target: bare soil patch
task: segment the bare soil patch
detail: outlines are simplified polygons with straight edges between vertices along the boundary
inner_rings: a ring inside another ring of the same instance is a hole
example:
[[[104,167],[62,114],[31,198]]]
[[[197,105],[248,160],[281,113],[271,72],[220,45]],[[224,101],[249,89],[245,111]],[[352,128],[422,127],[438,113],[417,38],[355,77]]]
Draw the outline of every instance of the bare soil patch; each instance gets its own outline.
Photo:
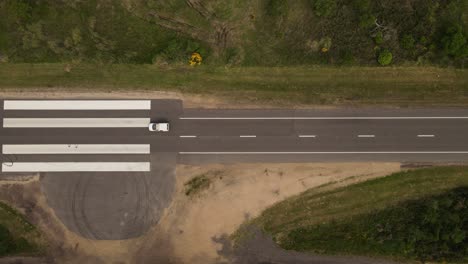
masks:
[[[181,165],[177,166],[177,193],[172,205],[163,219],[159,228],[166,233],[174,255],[178,257],[182,263],[217,263],[226,261],[220,252],[223,248],[222,240],[232,233],[246,220],[258,215],[267,207],[292,195],[300,193],[310,188],[328,183],[347,184],[385,175],[400,170],[400,163],[343,163],[339,164],[325,163],[309,164],[248,164],[192,166]],[[185,196],[186,187],[184,184],[192,178],[200,175],[204,175],[212,180],[209,188],[195,196]]]

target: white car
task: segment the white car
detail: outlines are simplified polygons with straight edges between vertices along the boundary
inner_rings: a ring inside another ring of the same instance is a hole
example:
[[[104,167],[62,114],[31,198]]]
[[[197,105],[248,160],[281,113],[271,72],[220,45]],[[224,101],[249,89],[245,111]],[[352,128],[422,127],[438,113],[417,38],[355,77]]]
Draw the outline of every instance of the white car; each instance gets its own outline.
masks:
[[[149,131],[164,132],[168,132],[169,130],[169,123],[165,123],[161,122],[162,123],[150,123],[148,127],[149,129]]]

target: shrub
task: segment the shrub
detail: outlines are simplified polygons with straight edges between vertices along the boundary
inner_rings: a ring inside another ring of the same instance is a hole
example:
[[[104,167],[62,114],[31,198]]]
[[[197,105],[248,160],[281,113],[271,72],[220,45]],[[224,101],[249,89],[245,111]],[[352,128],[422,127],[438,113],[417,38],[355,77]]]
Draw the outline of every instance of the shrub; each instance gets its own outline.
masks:
[[[381,51],[378,57],[378,61],[380,65],[384,66],[388,65],[392,62],[393,56],[391,52],[389,50],[385,49],[386,50]]]
[[[196,52],[194,52],[190,57],[189,61],[189,65],[192,66],[200,65],[202,62],[202,57],[200,53]]]
[[[376,17],[371,14],[367,13],[362,15],[359,17],[359,26],[362,28],[369,28],[375,25]]]
[[[321,51],[324,52],[328,52],[330,49],[332,45],[332,39],[329,37],[325,37],[321,39],[319,43],[321,47]]]
[[[207,177],[205,175],[201,175],[193,178],[184,184],[186,188],[185,193],[188,196],[190,196],[198,193],[205,189],[206,189],[210,186],[211,180]]]
[[[315,14],[320,17],[327,17],[331,15],[335,10],[336,8],[336,4],[335,0],[315,0],[314,5]]]
[[[414,48],[415,42],[415,40],[412,35],[406,34],[405,35],[404,34],[400,40],[400,44],[402,48],[406,50],[410,50]]]
[[[384,40],[383,39],[383,33],[380,31],[378,31],[375,36],[374,39],[375,43],[378,45],[382,44]]]
[[[468,56],[468,51],[467,40],[460,26],[455,26],[457,27],[451,27],[446,30],[446,34],[441,40],[443,48],[445,54],[453,56],[458,58],[459,57],[463,57]]]

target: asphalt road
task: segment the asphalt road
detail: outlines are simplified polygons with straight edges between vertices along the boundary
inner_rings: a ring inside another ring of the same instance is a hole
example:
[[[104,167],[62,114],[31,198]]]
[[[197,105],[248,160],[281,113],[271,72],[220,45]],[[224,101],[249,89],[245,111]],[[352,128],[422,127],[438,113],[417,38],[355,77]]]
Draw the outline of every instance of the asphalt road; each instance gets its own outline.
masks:
[[[77,109],[79,104],[68,102],[55,106],[66,108],[72,106],[73,110],[17,109],[6,109],[4,101],[0,101],[0,142],[1,146],[57,144],[64,146],[64,153],[31,153],[9,154],[2,152],[2,170],[6,171],[21,164],[27,167],[35,163],[43,163],[48,166],[42,174],[41,182],[49,203],[68,228],[84,237],[98,239],[121,239],[139,236],[158,221],[162,210],[169,204],[173,188],[175,163],[183,164],[253,162],[295,162],[374,161],[429,162],[468,162],[468,109],[390,109],[366,108],[291,110],[222,110],[184,109],[180,100],[146,100],[140,104],[110,102],[112,109]],[[132,143],[150,147],[148,153],[112,153],[98,144],[111,144],[124,150]],[[147,131],[147,121],[169,120],[172,130],[166,134]],[[74,171],[78,163],[101,162],[96,167],[105,171]],[[82,126],[85,122],[90,127],[40,127],[36,125],[57,126],[57,118],[63,118],[63,126]],[[91,154],[78,153],[84,144],[96,145]],[[108,172],[110,164],[127,163],[117,172]],[[130,171],[135,162],[141,168],[148,163],[150,170]],[[52,172],[47,169],[68,167],[68,172]],[[37,118],[44,118],[39,123]]]
[[[287,162],[353,160],[424,161],[447,161],[462,162],[468,159],[468,109],[430,109],[386,110],[373,108],[363,109],[319,110],[211,110],[183,109],[180,101],[173,100],[153,100],[151,110],[107,110],[95,111],[87,110],[57,111],[45,110],[41,111],[13,110],[1,112],[0,144],[151,144],[151,154],[162,152],[177,153],[179,163],[256,161]],[[94,128],[3,128],[4,118],[27,118],[148,118],[152,120],[162,118],[171,121],[171,132],[165,134],[151,132],[142,127]],[[92,157],[80,156],[66,156],[75,161],[84,161]],[[18,155],[18,159],[30,160],[30,157]],[[39,156],[38,160],[49,160],[48,156]]]

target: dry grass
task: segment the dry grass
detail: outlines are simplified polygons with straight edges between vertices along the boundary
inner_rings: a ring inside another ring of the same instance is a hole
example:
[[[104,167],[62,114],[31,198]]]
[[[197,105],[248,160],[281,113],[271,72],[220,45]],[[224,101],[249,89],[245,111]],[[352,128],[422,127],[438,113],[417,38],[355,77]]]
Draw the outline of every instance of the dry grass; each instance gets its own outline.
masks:
[[[160,67],[149,65],[128,65],[124,64],[112,65],[79,64],[71,66],[70,72],[65,72],[65,64],[0,64],[0,89],[4,91],[30,88],[45,87],[51,88],[58,87],[62,90],[74,91],[79,90],[99,91],[134,90],[153,90],[176,91],[186,94],[212,95],[256,103],[269,103],[295,106],[317,104],[339,105],[356,104],[370,104],[408,106],[419,105],[468,105],[468,75],[465,70],[446,69],[431,67],[401,67],[387,68],[365,67],[258,67],[232,68],[203,66],[195,68],[181,66],[175,67]]]

